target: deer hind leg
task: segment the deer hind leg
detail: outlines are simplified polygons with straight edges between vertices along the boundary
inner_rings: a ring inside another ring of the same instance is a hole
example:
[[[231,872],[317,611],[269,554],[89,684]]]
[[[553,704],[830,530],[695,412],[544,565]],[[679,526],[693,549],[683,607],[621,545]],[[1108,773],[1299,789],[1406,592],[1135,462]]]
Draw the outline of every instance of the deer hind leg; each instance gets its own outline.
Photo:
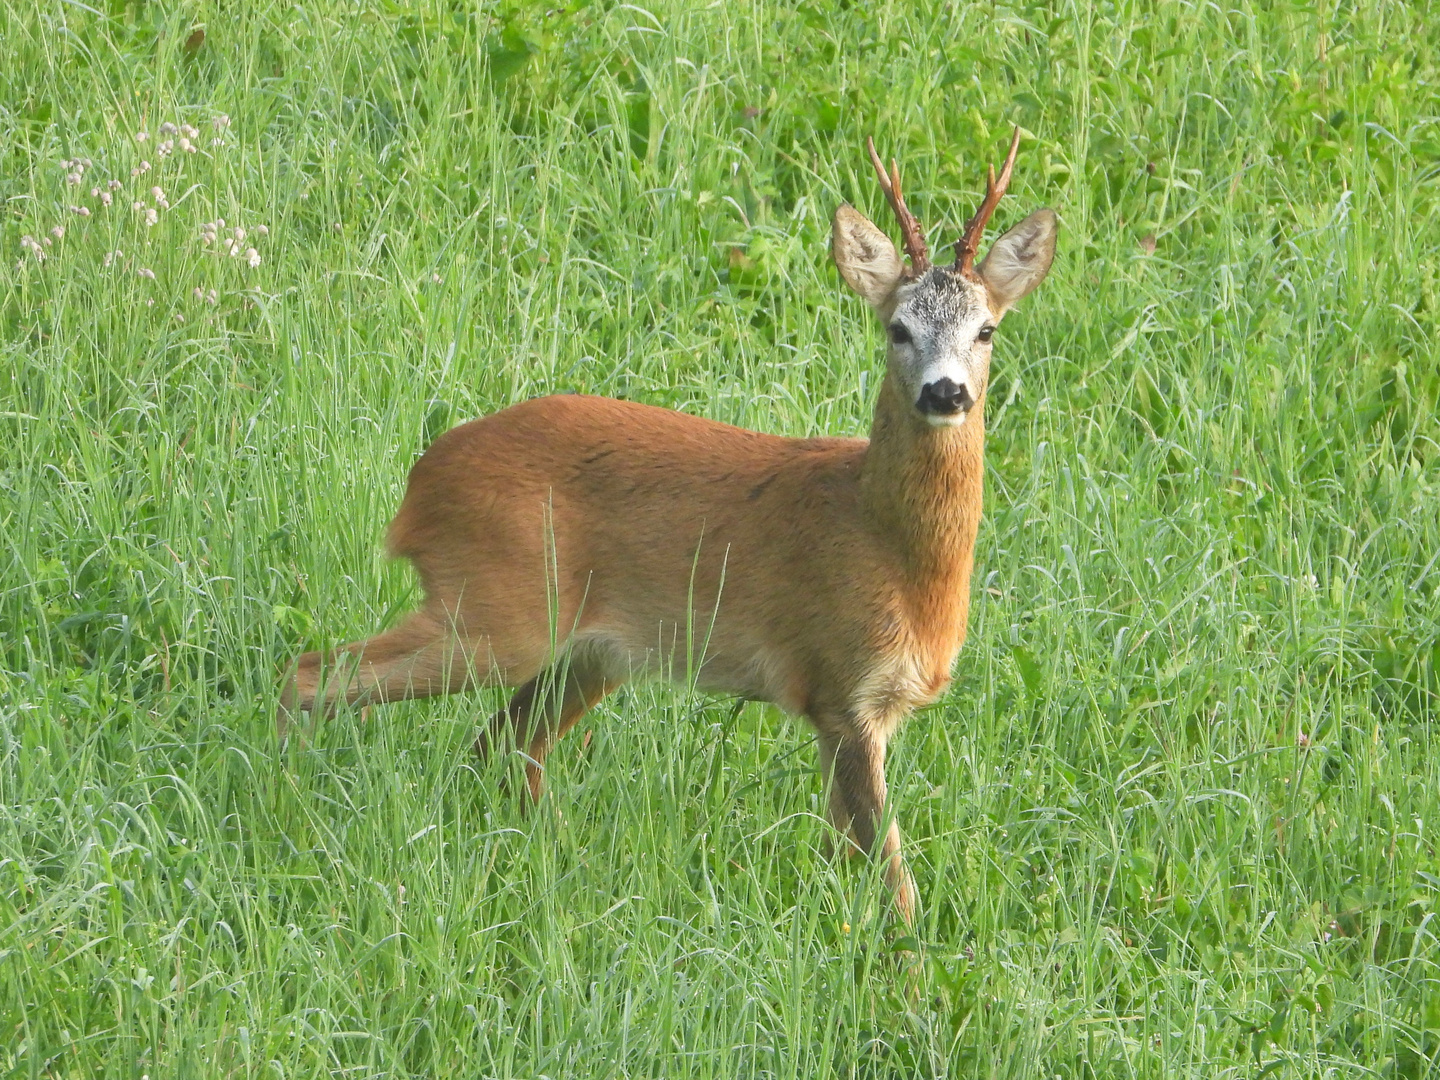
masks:
[[[840,737],[820,733],[818,737],[822,783],[828,799],[827,810],[827,819],[835,830],[846,838],[846,846],[851,854],[860,853],[850,839],[851,815],[840,789],[834,781],[836,754],[840,744]]]
[[[495,714],[474,745],[481,759],[487,759],[494,751],[512,745],[524,748],[527,759],[525,766],[528,791],[533,802],[538,802],[543,792],[545,759],[556,742],[596,703],[619,686],[623,680],[609,676],[600,665],[572,655],[568,659],[545,671],[519,688],[507,706]]]
[[[300,656],[283,691],[277,716],[277,726],[282,738],[291,719],[303,711],[331,716],[339,703],[368,704],[449,694],[484,680],[491,672],[489,656],[476,656],[448,619],[426,611],[412,613],[395,628],[365,640],[349,643],[329,652],[313,651]]]
[[[822,732],[819,737],[822,773],[829,795],[828,817],[833,825],[849,838],[853,850],[881,860],[885,879],[892,892],[897,910],[907,926],[913,926],[918,910],[918,891],[901,853],[901,839],[898,825],[892,820],[885,825],[887,789],[884,773],[885,745],[882,740],[866,734],[827,734]]]

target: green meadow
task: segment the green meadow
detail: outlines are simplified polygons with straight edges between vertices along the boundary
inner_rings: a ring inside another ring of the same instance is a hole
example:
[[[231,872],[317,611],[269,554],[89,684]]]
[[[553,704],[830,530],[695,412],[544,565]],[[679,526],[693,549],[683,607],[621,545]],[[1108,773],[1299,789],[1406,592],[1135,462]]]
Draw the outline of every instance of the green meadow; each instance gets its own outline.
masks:
[[[1255,1078],[1440,1076],[1440,26],[1429,4],[1196,2],[565,3],[12,0],[0,12],[0,1074],[19,1077]],[[990,235],[1047,204],[1063,221],[1055,270],[997,332],[970,632],[946,698],[911,718],[892,748],[889,777],[923,909],[912,935],[896,922],[874,866],[832,859],[811,734],[775,709],[652,684],[627,687],[600,705],[550,757],[548,797],[530,814],[469,747],[502,690],[338,714],[302,746],[274,734],[279,676],[298,653],[374,633],[416,603],[415,579],[380,548],[412,461],[447,427],[535,395],[575,391],[626,397],[785,435],[864,434],[883,366],[882,332],[828,261],[829,215],[849,201],[896,234],[863,148],[866,135],[901,162],[907,198],[937,251],[957,236],[1017,123],[1024,133],[1014,179]]]

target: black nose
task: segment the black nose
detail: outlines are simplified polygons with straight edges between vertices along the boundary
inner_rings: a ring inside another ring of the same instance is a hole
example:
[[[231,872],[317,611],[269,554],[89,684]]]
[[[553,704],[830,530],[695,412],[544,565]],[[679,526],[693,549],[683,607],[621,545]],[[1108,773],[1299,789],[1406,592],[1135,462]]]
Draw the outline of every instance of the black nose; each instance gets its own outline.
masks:
[[[948,378],[942,378],[923,386],[916,407],[923,413],[946,416],[968,411],[974,402],[966,386],[957,384]]]

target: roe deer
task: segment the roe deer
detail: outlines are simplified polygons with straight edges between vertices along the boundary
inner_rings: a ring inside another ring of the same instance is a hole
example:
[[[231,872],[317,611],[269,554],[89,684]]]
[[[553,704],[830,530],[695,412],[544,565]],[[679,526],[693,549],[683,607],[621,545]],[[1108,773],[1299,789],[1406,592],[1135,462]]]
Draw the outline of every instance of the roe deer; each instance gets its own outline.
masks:
[[[980,235],[1006,187],[1019,143],[1017,128],[999,182],[990,168],[985,199],[959,239],[953,266],[931,266],[920,227],[903,202],[896,163],[888,176],[870,141],[869,155],[902,229],[908,269],[885,233],[847,204],[833,216],[833,258],[845,282],[875,309],[888,334],[887,363],[869,438],[782,438],[647,405],[590,396],[555,396],[527,401],[442,434],[413,467],[402,505],[388,532],[389,552],[412,560],[424,587],[424,605],[389,632],[298,660],[281,700],[280,721],[298,711],[439,695],[492,681],[520,687],[477,740],[477,752],[514,744],[526,751],[529,793],[539,799],[547,751],[600,698],[640,673],[693,678],[699,687],[772,702],[807,719],[816,729],[830,821],[860,849],[879,857],[901,917],[913,924],[918,900],[886,802],[886,745],[907,713],[941,695],[966,632],[973,550],[982,503],[985,398],[994,330],[1007,310],[1046,277],[1058,230],[1054,212],[1038,210],[1000,237],[976,266]]]

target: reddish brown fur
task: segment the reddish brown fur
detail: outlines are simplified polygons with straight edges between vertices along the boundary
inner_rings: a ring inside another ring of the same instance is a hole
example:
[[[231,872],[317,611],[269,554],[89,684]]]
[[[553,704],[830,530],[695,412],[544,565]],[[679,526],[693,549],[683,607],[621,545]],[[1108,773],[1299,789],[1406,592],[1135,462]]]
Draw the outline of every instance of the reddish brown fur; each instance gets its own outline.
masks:
[[[873,824],[883,808],[883,746],[907,711],[940,695],[965,632],[972,550],[980,515],[983,427],[978,418],[959,429],[933,429],[886,388],[875,413],[878,439],[782,439],[651,406],[596,397],[562,396],[531,400],[443,434],[412,469],[405,499],[388,533],[391,553],[412,559],[425,588],[425,605],[394,630],[338,650],[358,658],[358,668],[329,692],[352,703],[428,696],[487,681],[523,686],[482,744],[529,726],[530,786],[538,798],[542,763],[550,744],[592,704],[627,678],[626,659],[683,677],[688,669],[702,687],[768,700],[810,719],[820,735],[827,764],[839,756],[843,773],[857,773],[855,798],[841,774],[832,779],[832,816],[868,851]],[[324,656],[311,652],[300,659],[287,700],[289,710],[316,708]],[[564,707],[557,718],[544,675],[559,664],[565,668]],[[900,840],[892,824],[885,854],[896,857]],[[535,698],[548,702],[536,718]]]

